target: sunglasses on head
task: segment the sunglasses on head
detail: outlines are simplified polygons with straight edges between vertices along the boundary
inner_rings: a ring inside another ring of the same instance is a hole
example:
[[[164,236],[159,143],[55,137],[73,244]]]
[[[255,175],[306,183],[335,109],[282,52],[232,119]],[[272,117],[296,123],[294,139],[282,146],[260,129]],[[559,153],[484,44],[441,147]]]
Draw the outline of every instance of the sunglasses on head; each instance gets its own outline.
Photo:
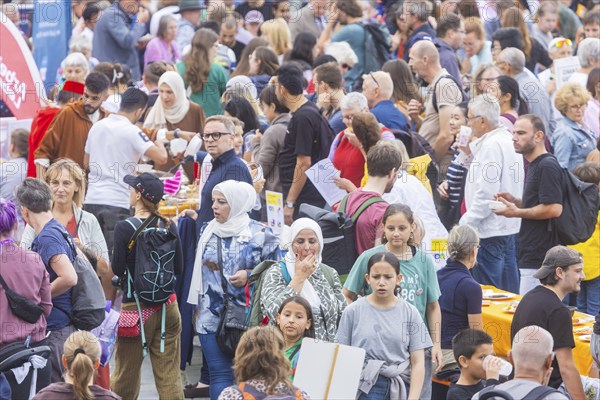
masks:
[[[561,40],[560,40],[555,43],[554,46],[558,48],[562,48],[565,44],[570,47],[572,46],[572,42],[570,39],[566,38]]]

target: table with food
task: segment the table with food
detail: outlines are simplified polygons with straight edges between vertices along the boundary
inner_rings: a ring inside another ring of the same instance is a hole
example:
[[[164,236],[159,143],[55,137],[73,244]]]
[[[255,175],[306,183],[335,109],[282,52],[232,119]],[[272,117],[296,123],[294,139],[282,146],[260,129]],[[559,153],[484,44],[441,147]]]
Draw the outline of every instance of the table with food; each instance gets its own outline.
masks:
[[[515,312],[522,297],[520,295],[504,291],[493,286],[482,285],[483,295],[483,304],[482,313],[484,330],[494,338],[494,349],[497,355],[501,357],[506,357],[511,347],[511,341],[510,336],[512,319]],[[581,375],[588,376],[589,371],[592,364],[592,359],[590,353],[590,343],[594,320],[593,316],[578,312],[571,308],[573,327],[573,332],[576,346],[573,350],[573,355],[576,366]]]

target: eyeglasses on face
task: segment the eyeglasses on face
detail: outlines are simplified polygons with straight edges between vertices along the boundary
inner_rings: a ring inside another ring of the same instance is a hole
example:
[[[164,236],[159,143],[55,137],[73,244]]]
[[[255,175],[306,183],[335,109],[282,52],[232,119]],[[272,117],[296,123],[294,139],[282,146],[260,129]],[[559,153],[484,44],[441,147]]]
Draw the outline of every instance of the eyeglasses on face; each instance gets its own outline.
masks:
[[[579,111],[586,108],[584,107],[587,107],[587,104],[585,103],[581,104],[575,105],[570,105],[569,107],[571,111]]]
[[[201,136],[203,140],[207,140],[210,139],[214,141],[215,141],[219,140],[221,136],[225,135],[229,135],[232,133],[226,132],[214,132],[210,133],[203,133]]]
[[[481,117],[480,115],[476,115],[478,116],[474,116],[468,117],[466,119],[468,124],[469,123],[473,122],[473,120],[474,120]]]

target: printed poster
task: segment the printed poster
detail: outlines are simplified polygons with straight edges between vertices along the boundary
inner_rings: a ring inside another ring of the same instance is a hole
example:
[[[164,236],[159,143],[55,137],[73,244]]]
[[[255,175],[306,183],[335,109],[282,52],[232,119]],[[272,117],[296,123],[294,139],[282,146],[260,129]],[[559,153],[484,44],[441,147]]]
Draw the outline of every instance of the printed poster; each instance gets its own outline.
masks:
[[[283,196],[282,193],[270,191],[266,190],[266,200],[267,212],[268,226],[272,228],[273,233],[280,236],[284,225],[283,200]]]

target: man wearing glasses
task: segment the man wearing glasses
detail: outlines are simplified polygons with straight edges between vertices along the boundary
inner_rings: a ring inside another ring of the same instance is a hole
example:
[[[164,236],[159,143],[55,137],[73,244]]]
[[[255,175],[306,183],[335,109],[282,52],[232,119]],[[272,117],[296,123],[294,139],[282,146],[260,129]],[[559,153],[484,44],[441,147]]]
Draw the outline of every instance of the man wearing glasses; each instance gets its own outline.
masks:
[[[74,161],[84,168],[84,149],[88,134],[93,124],[107,115],[101,105],[108,95],[109,80],[105,75],[97,73],[90,73],[87,77],[85,82],[83,98],[64,107],[57,115],[44,136],[38,148],[34,153],[36,168],[38,177],[42,178],[51,163],[60,158],[68,158]]]
[[[214,219],[212,208],[212,190],[218,184],[227,180],[233,180],[245,182],[252,184],[252,179],[248,168],[242,160],[235,155],[233,135],[235,128],[233,123],[227,116],[210,116],[206,121],[204,131],[201,136],[207,152],[198,152],[195,159],[201,164],[200,179],[200,206],[198,211],[197,226],[199,230],[204,223]]]

